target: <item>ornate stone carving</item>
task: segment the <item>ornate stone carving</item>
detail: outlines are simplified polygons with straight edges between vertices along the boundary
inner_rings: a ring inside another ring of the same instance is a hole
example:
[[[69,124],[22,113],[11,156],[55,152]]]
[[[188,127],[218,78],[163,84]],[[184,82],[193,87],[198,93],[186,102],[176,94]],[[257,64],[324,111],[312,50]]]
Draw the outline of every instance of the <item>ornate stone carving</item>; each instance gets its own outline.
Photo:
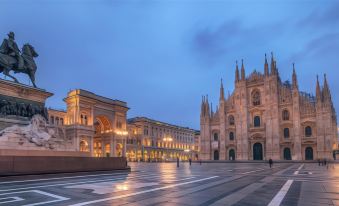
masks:
[[[14,139],[19,138],[18,144],[23,145],[26,139],[29,142],[34,144],[39,147],[44,147],[49,149],[53,149],[57,147],[63,140],[63,138],[58,135],[60,132],[55,130],[58,128],[48,127],[46,120],[40,115],[34,115],[29,125],[25,126],[14,125],[10,127],[6,128],[0,132],[0,141],[8,141],[14,138]]]

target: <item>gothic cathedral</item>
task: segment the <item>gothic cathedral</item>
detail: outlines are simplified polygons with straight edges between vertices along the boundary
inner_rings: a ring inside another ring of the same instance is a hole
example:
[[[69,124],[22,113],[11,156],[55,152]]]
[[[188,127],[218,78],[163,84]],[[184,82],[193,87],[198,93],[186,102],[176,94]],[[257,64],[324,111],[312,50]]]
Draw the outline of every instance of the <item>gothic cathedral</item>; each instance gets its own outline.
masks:
[[[264,74],[255,71],[246,77],[244,65],[242,61],[240,75],[237,64],[235,74],[235,91],[225,99],[223,85],[221,81],[219,105],[214,112],[209,104],[208,97],[203,97],[201,105],[200,124],[201,134],[201,148],[200,159],[205,160],[267,160],[271,158],[275,160],[298,160],[333,159],[333,150],[338,140],[336,114],[332,101],[330,90],[324,74],[324,84],[321,88],[317,76],[316,97],[306,92],[299,91],[296,72],[293,65],[292,83],[281,81],[275,59],[272,54],[270,69],[265,55]]]

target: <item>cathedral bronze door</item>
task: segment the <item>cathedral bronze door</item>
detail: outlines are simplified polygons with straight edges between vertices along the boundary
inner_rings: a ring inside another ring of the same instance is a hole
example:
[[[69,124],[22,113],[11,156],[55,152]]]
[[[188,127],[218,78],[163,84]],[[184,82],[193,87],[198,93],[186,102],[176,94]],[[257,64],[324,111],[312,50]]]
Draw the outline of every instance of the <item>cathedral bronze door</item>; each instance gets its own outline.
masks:
[[[284,148],[284,160],[291,160],[291,152],[290,148]]]
[[[216,150],[214,152],[214,160],[219,160],[219,152],[220,151]]]
[[[235,153],[234,149],[230,149],[232,150],[229,150],[229,160],[235,160]]]
[[[253,146],[253,160],[263,160],[263,151],[262,144],[260,143],[255,143]]]
[[[313,160],[313,151],[312,147],[307,147],[305,150],[305,160]]]

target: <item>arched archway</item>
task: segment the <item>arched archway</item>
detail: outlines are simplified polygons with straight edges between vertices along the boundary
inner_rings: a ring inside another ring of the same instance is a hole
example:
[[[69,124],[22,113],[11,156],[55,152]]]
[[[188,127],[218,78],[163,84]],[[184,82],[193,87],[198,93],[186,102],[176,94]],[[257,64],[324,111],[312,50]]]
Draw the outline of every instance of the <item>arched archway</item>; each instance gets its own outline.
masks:
[[[284,156],[284,160],[291,160],[291,152],[290,148],[284,148],[283,154]]]
[[[253,160],[263,160],[263,148],[261,143],[255,143],[253,146]]]
[[[234,149],[230,149],[229,152],[229,160],[235,160],[235,150]]]
[[[313,148],[311,147],[307,147],[305,150],[305,160],[313,160]]]
[[[103,133],[107,133],[112,131],[112,129],[110,121],[108,118],[108,117],[101,115],[97,115],[95,119],[96,121],[94,122],[95,132],[98,135]]]
[[[216,160],[219,160],[219,152],[220,151],[216,150],[214,152],[214,158],[212,159]]]

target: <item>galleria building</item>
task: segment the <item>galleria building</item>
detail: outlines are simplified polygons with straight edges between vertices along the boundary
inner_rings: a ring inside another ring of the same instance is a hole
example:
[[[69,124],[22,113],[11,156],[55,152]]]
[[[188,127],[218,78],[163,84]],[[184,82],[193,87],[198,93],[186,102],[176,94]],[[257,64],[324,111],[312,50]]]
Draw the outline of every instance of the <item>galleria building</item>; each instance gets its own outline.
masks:
[[[207,96],[203,98],[201,105],[200,124],[200,135],[201,140],[200,157],[204,160],[267,160],[271,158],[275,160],[296,160],[333,159],[333,151],[336,147],[338,134],[336,114],[331,97],[331,93],[325,76],[322,88],[317,78],[316,89],[315,87],[316,96],[300,91],[298,86],[297,76],[293,65],[292,83],[281,81],[276,63],[272,55],[270,67],[265,57],[264,74],[256,71],[247,76],[242,62],[240,74],[237,64],[235,72],[235,90],[228,97],[224,97],[224,88],[221,82],[219,104],[215,112],[211,109]]]
[[[143,117],[138,117],[127,119],[127,112],[129,109],[126,102],[105,97],[100,96],[85,90],[77,89],[70,92],[64,100],[68,106],[66,111],[50,109],[48,111],[49,124],[58,129],[68,141],[67,145],[70,151],[77,152],[83,156],[106,157],[125,157],[130,161],[161,161],[174,160],[178,157],[182,160],[186,160],[197,157],[198,143],[195,139],[196,131],[190,128],[178,126]],[[68,148],[60,148],[60,150],[65,150]]]

